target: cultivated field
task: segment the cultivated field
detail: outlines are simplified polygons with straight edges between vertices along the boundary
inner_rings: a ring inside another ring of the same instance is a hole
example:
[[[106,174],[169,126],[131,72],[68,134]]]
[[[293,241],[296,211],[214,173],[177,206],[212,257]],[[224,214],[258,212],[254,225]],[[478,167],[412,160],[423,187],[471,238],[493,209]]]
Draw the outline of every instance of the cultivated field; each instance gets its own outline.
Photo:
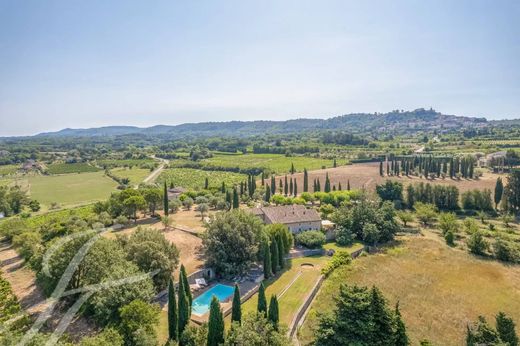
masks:
[[[411,344],[416,345],[423,338],[429,339],[435,345],[460,345],[464,343],[466,324],[482,315],[492,322],[497,311],[504,311],[516,321],[520,321],[520,266],[506,265],[496,261],[481,259],[473,256],[462,250],[449,248],[436,236],[408,236],[399,238],[399,245],[381,254],[365,256],[355,260],[352,265],[338,269],[324,283],[303,326],[299,331],[299,339],[305,346],[312,342],[314,329],[317,325],[316,313],[330,310],[333,306],[333,297],[338,291],[340,283],[356,284],[366,286],[374,285],[380,288],[393,306],[398,300],[411,340]]]
[[[285,173],[289,173],[291,168],[291,164],[294,164],[294,166],[297,171],[303,171],[304,167],[310,170],[320,169],[323,167],[333,167],[333,160],[301,156],[287,157],[285,155],[275,154],[216,154],[211,158],[201,160],[201,162],[216,166],[230,167],[251,168],[263,168],[280,174]],[[338,165],[345,163],[338,161]]]
[[[118,184],[108,177],[102,172],[91,172],[93,173],[70,174],[51,176],[46,176],[36,175],[25,177],[17,182],[28,190],[31,198],[39,201],[46,210],[52,203],[57,203],[61,207],[71,207],[90,203],[108,198],[115,189]]]
[[[86,163],[72,163],[68,164],[66,163],[56,163],[54,164],[47,165],[47,172],[50,174],[62,174],[75,173],[96,172],[100,170],[100,169]]]
[[[208,178],[209,186],[211,188],[220,188],[223,181],[228,187],[247,181],[247,175],[237,173],[218,171],[210,171],[187,168],[171,168],[163,171],[157,180],[157,182],[161,184],[166,181],[168,185],[172,183],[176,186],[178,186],[190,189],[204,189],[205,179]]]
[[[131,168],[119,167],[111,170],[111,173],[115,176],[119,178],[128,178],[131,185],[138,185],[151,173],[150,169],[134,167]]]
[[[313,183],[313,179],[320,179],[322,190],[323,188],[326,174],[328,173],[331,184],[338,187],[341,182],[342,189],[346,189],[348,180],[352,189],[365,188],[369,190],[375,190],[376,184],[382,184],[387,179],[399,181],[406,185],[411,183],[426,182],[434,184],[447,184],[457,186],[460,192],[472,189],[489,189],[494,192],[496,180],[500,175],[486,172],[480,179],[472,180],[465,179],[457,180],[447,178],[445,179],[437,179],[431,180],[414,176],[406,177],[381,177],[379,174],[379,163],[364,163],[343,166],[322,170],[309,171],[309,188],[312,193]],[[288,176],[296,179],[299,188],[299,192],[302,192],[303,184],[303,173],[296,173]],[[277,176],[277,187],[280,181],[278,180],[284,176]]]

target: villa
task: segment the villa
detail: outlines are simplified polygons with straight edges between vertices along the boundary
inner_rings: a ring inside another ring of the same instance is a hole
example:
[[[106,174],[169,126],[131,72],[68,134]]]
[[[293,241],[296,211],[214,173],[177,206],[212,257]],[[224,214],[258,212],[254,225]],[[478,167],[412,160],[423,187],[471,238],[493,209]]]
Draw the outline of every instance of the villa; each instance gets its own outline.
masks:
[[[285,206],[276,206],[255,208],[251,209],[252,213],[262,219],[265,224],[269,224],[280,223],[286,225],[292,233],[297,233],[309,230],[319,230],[322,226],[322,221],[319,213],[314,209],[309,209],[302,205],[289,205]]]

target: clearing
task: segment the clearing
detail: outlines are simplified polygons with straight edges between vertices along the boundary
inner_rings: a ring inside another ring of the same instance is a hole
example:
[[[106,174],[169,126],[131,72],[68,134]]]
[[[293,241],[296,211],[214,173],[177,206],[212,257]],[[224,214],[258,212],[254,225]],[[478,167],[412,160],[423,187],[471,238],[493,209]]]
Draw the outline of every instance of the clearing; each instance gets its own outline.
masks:
[[[477,258],[461,250],[450,248],[441,240],[436,237],[404,236],[398,238],[398,245],[379,254],[359,257],[351,265],[339,268],[326,280],[312,305],[304,325],[298,332],[300,341],[304,346],[312,343],[314,330],[317,325],[317,312],[329,311],[334,307],[333,296],[337,293],[340,284],[345,283],[379,287],[388,299],[391,307],[398,301],[412,344],[418,344],[419,340],[425,338],[437,345],[460,345],[464,343],[466,326],[468,322],[476,320],[478,315],[483,315],[492,322],[497,311],[504,311],[516,321],[520,321],[520,266],[506,265],[496,261]]]
[[[121,167],[115,168],[110,171],[113,175],[119,178],[128,178],[130,181],[130,185],[139,185],[150,173],[150,169],[143,168],[139,168],[137,165],[132,167]]]

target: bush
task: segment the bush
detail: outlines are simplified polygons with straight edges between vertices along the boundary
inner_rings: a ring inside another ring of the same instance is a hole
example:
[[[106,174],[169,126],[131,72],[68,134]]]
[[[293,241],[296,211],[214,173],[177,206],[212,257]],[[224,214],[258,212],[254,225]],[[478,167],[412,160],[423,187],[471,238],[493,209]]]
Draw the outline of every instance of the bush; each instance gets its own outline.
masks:
[[[511,242],[504,240],[501,238],[497,238],[495,243],[493,245],[493,251],[496,258],[502,261],[507,262],[511,262],[513,263],[520,262],[520,250],[518,246]]]
[[[484,255],[486,250],[488,249],[488,244],[487,242],[480,231],[477,231],[472,234],[467,242],[467,245],[470,251],[471,252],[478,255]]]
[[[335,269],[343,265],[350,264],[352,260],[351,254],[345,251],[338,251],[333,255],[332,260],[328,262],[326,266],[322,268],[321,272],[324,276],[328,277]]]
[[[325,243],[326,239],[325,235],[320,231],[316,231],[314,230],[312,231],[308,231],[302,232],[296,235],[296,242],[299,244],[304,246],[308,248],[319,248]]]

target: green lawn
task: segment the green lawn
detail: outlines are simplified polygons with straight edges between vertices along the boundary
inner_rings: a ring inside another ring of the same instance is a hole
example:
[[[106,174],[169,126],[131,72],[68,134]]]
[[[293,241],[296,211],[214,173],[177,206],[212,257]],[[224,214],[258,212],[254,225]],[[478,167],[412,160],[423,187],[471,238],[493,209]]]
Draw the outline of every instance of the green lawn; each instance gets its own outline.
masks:
[[[119,167],[111,170],[111,173],[115,176],[121,178],[126,178],[130,179],[130,185],[138,185],[151,173],[149,169],[135,167],[129,168]]]
[[[325,244],[324,243],[323,248],[327,250],[331,249],[337,252],[338,251],[347,251],[350,253],[352,253],[360,249],[364,248],[363,244],[359,242],[355,242],[353,245],[349,246],[341,246],[334,242],[329,242]]]
[[[93,173],[69,174],[50,176],[43,176],[39,175],[31,176],[25,179],[25,185],[29,188],[30,197],[39,201],[43,206],[48,208],[52,202],[58,203],[60,207],[69,207],[81,205],[105,199],[115,190],[117,183],[110,178],[104,175],[104,172],[91,172]]]
[[[226,154],[216,154],[211,158],[201,160],[201,162],[216,166],[250,168],[264,168],[278,174],[287,173],[290,171],[292,163],[298,172],[302,172],[304,168],[311,170],[321,169],[323,167],[329,168],[333,167],[333,160],[301,156],[287,157],[285,155],[275,154],[238,154],[234,155]],[[338,166],[346,162],[338,162]]]
[[[166,181],[169,185],[171,181],[175,186],[179,186],[190,189],[204,188],[205,179],[207,176],[210,188],[219,188],[223,181],[229,187],[235,184],[247,181],[247,175],[237,173],[218,171],[210,171],[187,168],[171,168],[162,172],[157,180],[160,184]]]

